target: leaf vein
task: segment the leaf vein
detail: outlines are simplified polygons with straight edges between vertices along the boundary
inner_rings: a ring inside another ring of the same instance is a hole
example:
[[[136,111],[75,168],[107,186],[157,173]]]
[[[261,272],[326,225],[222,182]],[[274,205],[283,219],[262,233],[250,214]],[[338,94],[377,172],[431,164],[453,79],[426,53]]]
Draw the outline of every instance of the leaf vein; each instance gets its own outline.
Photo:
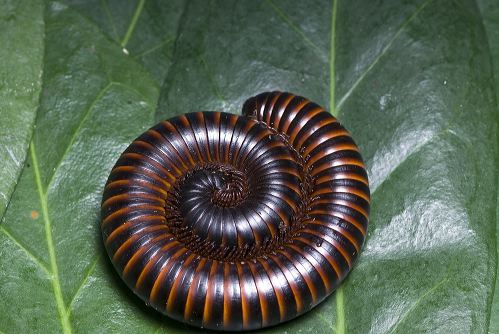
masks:
[[[45,192],[43,190],[35,146],[32,140],[30,147],[31,156],[37,189],[41,206],[45,229],[45,232],[52,273],[51,278],[53,290],[62,328],[64,334],[71,334],[72,330],[70,322],[66,315],[66,309],[62,293],[55,249],[52,231],[52,226],[49,214],[47,200]]]
[[[67,316],[68,318],[71,316],[73,305],[85,284],[87,283],[90,277],[93,273],[100,258],[100,255],[97,255],[94,260],[89,267],[89,268],[84,276],[84,277],[80,283],[75,293],[71,299],[69,304],[67,308],[66,309]]]
[[[337,117],[337,112],[335,108],[335,69],[336,45],[335,47],[336,41],[336,29],[337,7],[337,0],[333,0],[333,5],[331,17],[331,33],[329,61],[329,76],[330,80],[329,91],[330,95],[329,102],[329,109],[332,115]]]
[[[122,48],[125,48],[129,41],[136,27],[136,25],[141,14],[142,13],[145,2],[145,0],[140,0],[135,10],[130,23],[123,39],[121,43]]]
[[[52,274],[48,268],[43,263],[43,261],[37,258],[33,253],[29,251],[27,247],[25,246],[18,240],[2,225],[0,225],[0,231],[1,231],[17,246],[36,264],[49,276],[53,275]]]
[[[126,84],[119,82],[114,81],[110,81],[109,88],[114,85],[115,86],[123,87],[124,88],[134,92],[142,98],[147,105],[149,105],[150,108],[154,110],[155,108],[148,100],[150,99],[144,95],[139,91],[135,88]]]
[[[133,55],[133,58],[136,59],[142,57],[151,53],[162,47],[167,45],[173,42],[175,38],[169,37],[159,43],[137,54]]]
[[[332,324],[326,319],[322,313],[318,312],[316,312],[316,313],[319,318],[320,319],[326,324],[327,324],[329,328],[334,332],[332,333],[336,333],[336,328],[334,328]]]
[[[336,291],[336,310],[337,316],[336,329],[336,333],[339,334],[345,334],[346,332],[346,325],[345,304],[344,299],[343,286],[340,286]]]
[[[309,45],[319,57],[323,59],[327,59],[327,57],[325,53],[314,43],[310,40],[300,28],[296,26],[296,25],[278,6],[274,4],[272,0],[266,0],[267,2],[283,21],[305,41],[305,43]]]
[[[398,326],[406,320],[409,315],[421,302],[424,299],[431,293],[435,291],[448,280],[448,277],[444,277],[443,279],[432,287],[430,288],[417,299],[407,310],[401,317],[399,321],[390,329],[389,333],[394,333]]]
[[[390,49],[394,42],[399,36],[402,32],[419,14],[432,0],[426,0],[420,7],[416,9],[416,10],[399,28],[387,44],[378,55],[374,60],[368,67],[359,77],[349,89],[341,98],[336,106],[336,112],[338,113],[344,103],[352,94],[358,86],[364,79],[370,71],[371,71],[387,52]]]
[[[55,178],[56,173],[70,149],[76,139],[77,134],[79,133],[82,127],[89,115],[91,111],[99,100],[102,98],[107,91],[113,84],[113,82],[110,82],[97,94],[95,98],[91,103],[88,109],[86,110],[84,115],[79,122],[77,127],[73,133],[72,136],[61,157],[54,168],[53,172],[45,190],[45,192],[49,190],[51,185]],[[43,194],[46,195],[46,193]]]

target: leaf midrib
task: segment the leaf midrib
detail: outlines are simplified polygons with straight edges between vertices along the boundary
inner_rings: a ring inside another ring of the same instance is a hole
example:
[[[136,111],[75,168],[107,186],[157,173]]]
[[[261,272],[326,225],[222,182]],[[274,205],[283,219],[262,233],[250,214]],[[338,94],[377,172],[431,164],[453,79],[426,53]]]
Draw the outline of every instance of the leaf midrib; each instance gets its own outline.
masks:
[[[342,106],[347,99],[351,96],[353,92],[391,47],[402,32],[419,14],[432,0],[427,0],[422,3],[410,17],[405,20],[382,50],[366,69],[358,78],[350,88],[341,98],[337,105],[335,99],[335,87],[336,73],[335,69],[336,53],[336,34],[337,12],[338,0],[333,0],[331,23],[329,69],[329,75],[330,79],[329,88],[330,97],[329,101],[330,103],[329,108],[332,115],[337,117]],[[343,334],[346,333],[346,320],[344,294],[343,289],[343,284],[336,291],[336,319],[337,317],[335,332],[339,334]],[[404,318],[412,311],[412,307],[404,316]],[[371,193],[374,194],[375,190]]]
[[[336,32],[337,10],[337,6],[338,0],[334,0],[333,2],[331,20],[330,46],[329,69],[329,95],[330,93],[329,100],[330,104],[329,107],[330,111],[333,116],[337,117],[337,111],[335,105],[335,64],[336,58],[335,60],[336,54]]]
[[[50,189],[56,174],[64,159],[73,145],[80,130],[98,101],[100,101],[109,89],[114,86],[120,86],[133,91],[137,93],[141,96],[134,88],[119,82],[111,81],[102,88],[81,119],[71,138],[48,183],[45,190],[42,184],[41,174],[34,142],[32,141],[30,145],[30,153],[33,164],[34,174],[41,207],[50,262],[50,268],[43,266],[41,262],[20,243],[16,241],[12,236],[11,239],[33,259],[42,269],[46,270],[50,277],[63,332],[66,334],[72,334],[72,329],[70,319],[73,304],[81,290],[95,270],[99,257],[97,257],[90,266],[88,270],[72,298],[70,304],[66,305],[63,298],[59,273],[57,265],[57,258],[54,245],[52,231],[52,226],[48,209],[47,191]],[[4,233],[9,236],[5,229]]]
[[[332,115],[337,117],[341,108],[348,99],[367,75],[376,65],[390,49],[395,41],[399,37],[402,32],[419,14],[432,0],[426,0],[401,24],[395,33],[382,50],[339,100],[336,105],[335,90],[335,76],[336,46],[336,25],[338,0],[333,0],[331,20],[330,46],[329,57],[329,109]],[[311,41],[277,5],[270,0],[266,1],[283,21],[309,46],[310,46],[319,57],[322,57],[324,54],[320,48]]]
[[[46,193],[43,188],[40,173],[36,151],[34,142],[32,141],[29,149],[33,165],[34,174],[41,207],[44,225],[51,270],[51,281],[63,333],[68,334],[72,334],[72,328],[67,315],[65,302],[63,298],[57,262],[52,231],[52,225],[49,214]]]

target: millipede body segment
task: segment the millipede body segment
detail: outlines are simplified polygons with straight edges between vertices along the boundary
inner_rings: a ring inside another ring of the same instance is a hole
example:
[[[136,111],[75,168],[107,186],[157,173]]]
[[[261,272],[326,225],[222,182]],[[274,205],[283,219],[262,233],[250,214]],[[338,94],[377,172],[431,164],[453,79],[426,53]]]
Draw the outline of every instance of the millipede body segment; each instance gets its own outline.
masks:
[[[367,174],[358,148],[349,134],[332,115],[316,104],[302,97],[280,92],[266,92],[251,98],[244,103],[242,116],[219,112],[198,112],[181,115],[159,123],[136,139],[123,153],[110,173],[103,195],[101,229],[106,249],[116,269],[128,286],[144,301],[163,314],[191,325],[218,330],[249,330],[271,326],[291,319],[308,311],[330,295],[349,272],[363,244],[368,224],[370,195]]]

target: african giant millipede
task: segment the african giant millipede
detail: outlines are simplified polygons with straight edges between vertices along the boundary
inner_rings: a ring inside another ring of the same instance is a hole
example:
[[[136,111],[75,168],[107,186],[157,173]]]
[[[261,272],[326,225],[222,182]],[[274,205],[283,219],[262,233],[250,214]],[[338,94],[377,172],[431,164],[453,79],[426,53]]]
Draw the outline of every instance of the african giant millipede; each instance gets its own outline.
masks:
[[[104,191],[102,206],[102,234],[107,251],[116,269],[130,288],[148,304],[172,318],[200,327],[225,330],[247,330],[270,326],[286,321],[306,312],[326,298],[348,274],[365,238],[368,222],[370,197],[367,174],[359,150],[349,134],[332,115],[316,104],[302,97],[280,92],[266,92],[245,101],[242,116],[219,112],[198,112],[181,115],[159,123],[136,139],[123,153],[112,170]]]

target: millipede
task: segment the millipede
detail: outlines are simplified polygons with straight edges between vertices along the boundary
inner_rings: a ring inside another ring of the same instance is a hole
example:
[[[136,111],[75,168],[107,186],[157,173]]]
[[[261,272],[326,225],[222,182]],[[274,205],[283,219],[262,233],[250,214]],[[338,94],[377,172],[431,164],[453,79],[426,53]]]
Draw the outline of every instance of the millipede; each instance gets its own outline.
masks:
[[[122,154],[111,171],[103,193],[101,231],[106,250],[116,270],[129,287],[148,305],[169,317],[197,327],[230,331],[259,329],[285,322],[309,311],[333,292],[350,271],[363,245],[369,220],[370,194],[367,174],[359,149],[349,133],[329,112],[306,98],[283,92],[266,92],[250,98],[244,103],[241,115],[218,112],[193,112],[177,116],[159,123],[135,139]]]

